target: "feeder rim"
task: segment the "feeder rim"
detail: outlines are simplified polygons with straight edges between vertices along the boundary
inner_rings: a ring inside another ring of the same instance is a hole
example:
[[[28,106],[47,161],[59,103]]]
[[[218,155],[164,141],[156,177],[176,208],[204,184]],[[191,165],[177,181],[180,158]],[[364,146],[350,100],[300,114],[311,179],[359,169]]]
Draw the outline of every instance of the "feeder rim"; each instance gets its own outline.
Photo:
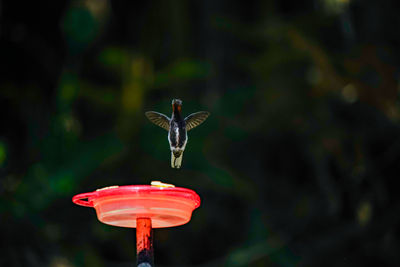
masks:
[[[124,185],[120,186],[110,186],[99,189],[92,192],[83,193],[75,195],[72,199],[72,202],[78,205],[89,207],[94,207],[93,201],[98,198],[103,198],[103,197],[124,195],[133,193],[145,197],[150,197],[164,194],[173,197],[190,200],[195,202],[195,208],[198,208],[200,205],[200,198],[195,191],[186,188],[178,187],[161,187],[149,185]]]

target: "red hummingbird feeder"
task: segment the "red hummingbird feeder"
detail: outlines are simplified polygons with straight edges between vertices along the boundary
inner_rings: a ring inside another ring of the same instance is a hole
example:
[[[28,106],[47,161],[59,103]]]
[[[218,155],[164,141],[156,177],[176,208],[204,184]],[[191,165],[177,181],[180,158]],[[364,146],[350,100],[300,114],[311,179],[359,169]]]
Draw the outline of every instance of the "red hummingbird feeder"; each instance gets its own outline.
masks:
[[[154,262],[152,228],[164,228],[182,225],[190,221],[193,210],[200,206],[200,197],[192,190],[173,186],[156,181],[149,185],[112,186],[100,189],[93,192],[79,194],[74,196],[72,200],[75,204],[83,206],[95,208],[99,221],[110,225],[122,227],[136,228],[137,248],[137,262],[138,266],[153,266]]]

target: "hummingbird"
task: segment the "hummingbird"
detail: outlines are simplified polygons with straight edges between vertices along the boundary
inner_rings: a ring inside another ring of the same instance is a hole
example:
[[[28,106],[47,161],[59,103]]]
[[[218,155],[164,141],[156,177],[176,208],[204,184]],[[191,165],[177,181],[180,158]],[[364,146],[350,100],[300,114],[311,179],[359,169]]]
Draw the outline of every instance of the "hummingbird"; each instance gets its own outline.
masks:
[[[145,112],[146,117],[153,123],[162,128],[168,131],[168,140],[170,145],[171,155],[171,168],[180,168],[182,164],[183,153],[185,149],[188,139],[187,132],[196,127],[205,121],[210,114],[209,112],[205,111],[201,111],[191,114],[184,119],[181,112],[182,108],[182,101],[179,99],[172,99],[172,114],[171,118],[161,113],[156,112],[152,111]]]

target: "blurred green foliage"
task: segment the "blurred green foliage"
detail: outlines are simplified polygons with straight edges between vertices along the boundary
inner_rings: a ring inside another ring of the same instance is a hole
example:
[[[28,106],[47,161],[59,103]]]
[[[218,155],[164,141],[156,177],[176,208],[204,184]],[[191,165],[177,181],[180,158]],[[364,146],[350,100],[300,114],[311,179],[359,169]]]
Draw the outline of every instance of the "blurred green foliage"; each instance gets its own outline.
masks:
[[[4,143],[0,142],[0,165],[1,167],[4,163],[7,157],[7,153],[6,148]]]

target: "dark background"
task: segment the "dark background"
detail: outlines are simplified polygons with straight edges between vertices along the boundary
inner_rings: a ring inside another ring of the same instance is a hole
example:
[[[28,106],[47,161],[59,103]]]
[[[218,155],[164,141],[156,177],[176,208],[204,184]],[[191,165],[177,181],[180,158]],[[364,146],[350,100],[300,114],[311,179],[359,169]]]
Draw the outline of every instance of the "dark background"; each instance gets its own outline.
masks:
[[[84,266],[135,266],[135,235],[133,229],[111,227],[98,222],[93,209],[76,206],[70,201],[73,195],[112,185],[149,184],[151,180],[159,180],[195,190],[202,197],[202,204],[188,224],[175,228],[155,230],[155,263],[160,266],[400,266],[400,201],[398,188],[400,149],[400,105],[398,96],[400,85],[400,18],[396,1],[331,0],[203,1],[112,1],[102,0],[54,1],[0,1],[0,266],[42,266],[61,267]],[[184,115],[200,110],[208,110],[212,114],[204,124],[190,132],[182,169],[171,169],[169,147],[165,131],[150,123],[144,116],[145,111],[152,109],[170,115],[172,98],[182,98]]]

